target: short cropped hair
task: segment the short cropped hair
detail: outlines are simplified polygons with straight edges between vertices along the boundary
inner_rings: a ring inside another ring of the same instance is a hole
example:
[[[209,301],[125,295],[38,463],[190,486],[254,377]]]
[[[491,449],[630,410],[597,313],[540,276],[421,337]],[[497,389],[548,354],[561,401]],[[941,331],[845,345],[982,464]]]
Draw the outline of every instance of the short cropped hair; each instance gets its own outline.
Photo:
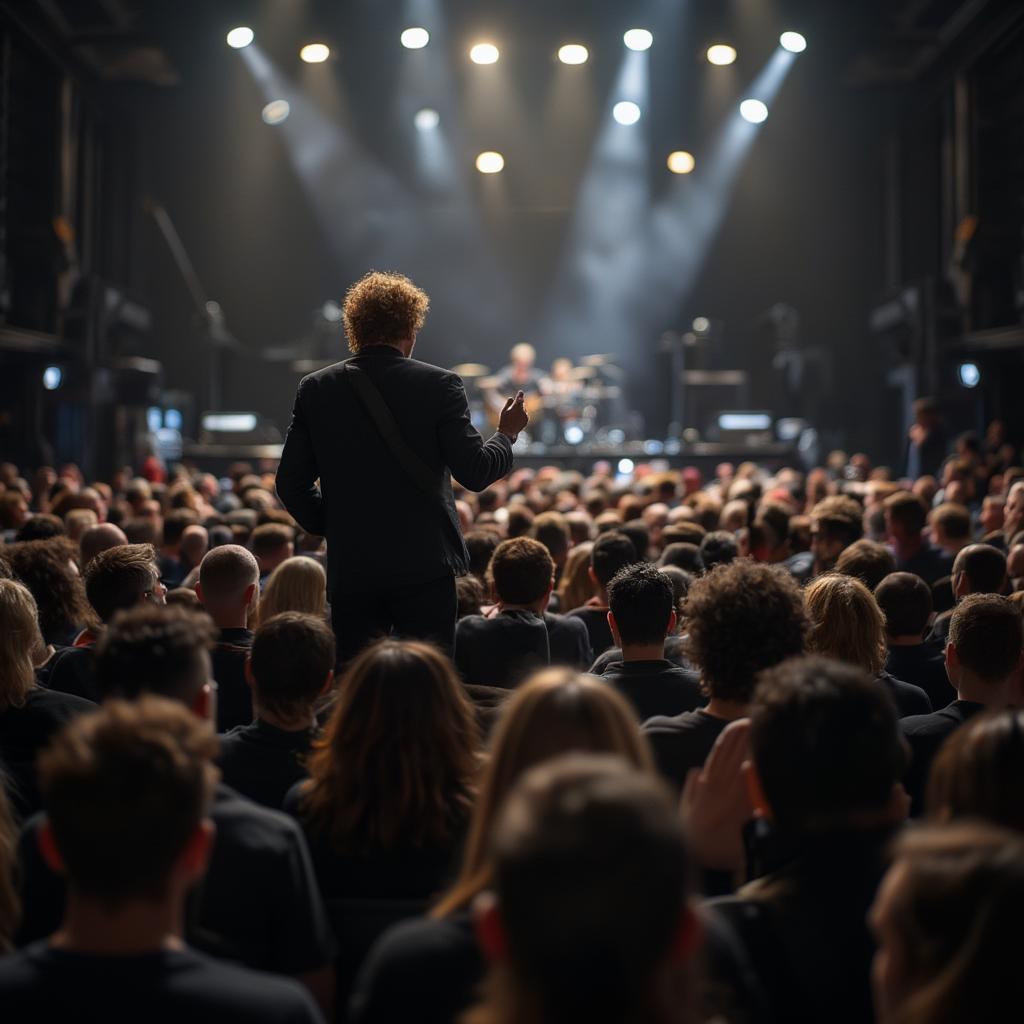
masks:
[[[261,707],[277,714],[288,716],[309,708],[314,704],[335,664],[335,637],[322,618],[298,612],[282,612],[261,623],[255,634],[250,656],[255,695]]]
[[[920,533],[926,525],[927,509],[923,501],[916,495],[908,491],[900,491],[887,497],[884,502],[884,508],[893,522],[902,526],[908,534],[913,535]]]
[[[493,531],[476,529],[466,534],[464,538],[470,561],[469,570],[471,574],[481,580],[485,579],[489,563],[500,541],[499,537]]]
[[[343,320],[350,351],[357,355],[364,347],[381,344],[393,345],[410,338],[422,328],[429,306],[429,299],[426,293],[414,285],[408,277],[400,274],[371,271],[350,287],[345,298],[343,308]]]
[[[946,536],[952,540],[963,540],[971,537],[972,527],[972,522],[969,510],[964,506],[950,502],[946,502],[935,508],[931,514],[932,526],[939,525]]]
[[[670,617],[676,605],[672,581],[660,569],[648,563],[638,563],[621,569],[608,584],[608,602],[623,645],[656,644],[664,641]]]
[[[784,831],[807,833],[844,825],[860,813],[882,810],[889,802],[894,785],[902,778],[906,759],[899,732],[895,705],[885,688],[861,670],[823,657],[794,658],[763,673],[752,702],[750,741],[753,762],[775,823]]]
[[[742,559],[716,568],[706,576],[695,580],[689,590],[683,609],[688,631],[688,654],[701,671],[703,684],[713,697],[743,703],[749,701],[760,671],[804,652],[808,631],[808,623],[799,587],[789,572],[780,567]]]
[[[241,545],[230,544],[220,546],[208,552],[204,557],[199,568],[199,583],[202,589],[204,601],[212,600],[217,601],[239,596],[250,586],[259,583],[259,566],[253,554]]]
[[[294,541],[294,530],[289,526],[281,523],[267,522],[256,527],[251,534],[250,545],[252,552],[257,558],[266,557],[274,554]]]
[[[76,718],[39,757],[39,775],[44,807],[73,890],[99,900],[112,909],[134,899],[158,899],[164,894],[170,870],[203,817],[208,813],[217,776],[213,761],[219,747],[208,727],[177,702],[149,696],[133,704],[114,700],[98,711]]]
[[[700,556],[699,547],[695,544],[687,542],[674,542],[669,544],[663,549],[658,565],[663,568],[673,566],[693,575],[697,575],[702,571],[703,565]]]
[[[600,535],[594,542],[591,552],[591,566],[599,583],[606,588],[618,571],[641,560],[631,539],[617,530],[614,529]]]
[[[551,554],[553,558],[566,555],[570,547],[570,530],[566,518],[562,513],[555,511],[548,511],[537,516],[534,520],[532,528],[532,536],[543,544]]]
[[[872,590],[887,576],[896,570],[895,558],[889,547],[878,542],[863,538],[847,546],[840,554],[835,565],[835,571],[840,574],[857,578]]]
[[[491,560],[489,569],[496,595],[505,604],[530,604],[544,596],[552,585],[555,566],[548,549],[539,541],[526,537],[517,537],[503,542],[497,547]]]
[[[874,596],[886,619],[886,631],[889,636],[923,636],[933,610],[932,590],[918,575],[906,572],[894,572],[886,576],[874,590]]]
[[[1019,610],[1012,601],[999,595],[978,593],[966,596],[955,608],[950,623],[948,643],[955,648],[958,658],[967,669],[984,681],[998,682],[1007,677],[1019,663],[1024,643],[1024,621]]]
[[[845,548],[863,536],[863,509],[855,499],[845,495],[833,495],[825,498],[815,504],[811,510],[810,517],[812,525],[816,524],[820,533],[829,541],[840,541]]]
[[[83,575],[87,599],[92,607],[103,622],[108,622],[117,611],[132,607],[139,603],[145,593],[153,588],[159,578],[155,548],[150,544],[128,544],[116,546],[100,552],[91,559],[85,567]]]
[[[964,572],[971,593],[998,593],[1004,589],[1007,573],[1007,560],[1005,554],[993,546],[983,543],[966,546],[957,554],[953,567],[953,577]]]
[[[728,564],[737,558],[739,551],[738,544],[734,536],[730,532],[717,530],[705,535],[700,542],[699,549],[702,564],[706,572],[710,572],[715,566]]]
[[[162,542],[166,547],[179,543],[186,527],[199,523],[199,516],[195,511],[189,508],[177,508],[168,512],[163,520],[162,535]]]

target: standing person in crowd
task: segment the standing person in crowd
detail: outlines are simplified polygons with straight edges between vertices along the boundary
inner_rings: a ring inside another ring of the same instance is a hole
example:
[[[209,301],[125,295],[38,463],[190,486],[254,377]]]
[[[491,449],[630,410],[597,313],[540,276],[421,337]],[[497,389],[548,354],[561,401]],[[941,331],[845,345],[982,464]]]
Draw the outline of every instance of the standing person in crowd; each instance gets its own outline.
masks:
[[[340,658],[347,662],[375,636],[393,630],[399,635],[433,640],[450,650],[453,644],[456,615],[455,574],[467,570],[468,561],[451,490],[451,475],[470,490],[481,491],[512,470],[512,443],[528,422],[522,392],[504,403],[496,433],[486,443],[472,425],[465,389],[459,376],[410,358],[429,305],[428,296],[404,276],[373,272],[351,287],[344,302],[344,324],[353,358],[305,377],[299,385],[291,422],[277,474],[277,490],[285,506],[307,532],[327,536],[330,599]],[[351,479],[365,480],[375,496],[373,517],[348,494]]]
[[[635,547],[630,539],[618,531],[610,531],[598,536],[591,549],[589,576],[593,595],[581,606],[571,610],[567,614],[582,620],[587,628],[591,650],[596,658],[614,643],[607,617],[609,611],[607,587],[618,570],[642,560],[637,555]]]
[[[896,558],[896,570],[911,572],[921,577],[929,586],[950,573],[953,567],[953,557],[931,544],[923,533],[926,525],[927,510],[922,501],[910,492],[902,491],[891,495],[884,502],[886,530]]]
[[[913,403],[914,422],[909,430],[906,466],[906,475],[912,479],[927,475],[936,476],[948,452],[948,441],[939,406],[935,399],[928,397],[921,397]]]
[[[288,559],[280,564],[267,581],[262,591],[254,621],[249,621],[252,628],[283,612],[299,612],[322,618],[326,612],[326,573],[318,561],[310,557],[300,555]]]
[[[68,892],[62,925],[50,938],[0,961],[0,996],[5,1020],[15,1024],[72,1018],[169,1022],[233,1018],[256,1021],[316,1022],[323,1020],[308,992],[296,983],[219,961],[185,946],[185,898],[205,873],[217,834],[209,815],[217,776],[210,760],[217,744],[203,723],[177,702],[149,696],[131,704],[115,701],[73,723],[40,758],[40,774],[47,815],[38,837],[48,865],[67,879]]]

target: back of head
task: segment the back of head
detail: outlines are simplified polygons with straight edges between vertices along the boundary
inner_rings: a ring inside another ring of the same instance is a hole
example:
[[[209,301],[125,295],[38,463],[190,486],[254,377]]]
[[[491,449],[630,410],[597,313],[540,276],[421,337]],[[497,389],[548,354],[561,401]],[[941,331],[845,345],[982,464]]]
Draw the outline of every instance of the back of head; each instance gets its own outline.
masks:
[[[309,712],[322,692],[335,665],[335,641],[333,632],[321,617],[293,611],[286,611],[262,621],[255,634],[250,655],[255,697],[260,708],[287,718]]]
[[[265,585],[259,606],[259,618],[261,622],[281,613],[291,611],[323,616],[326,606],[326,573],[318,561],[307,556],[293,556],[280,564],[271,574]]]
[[[16,541],[44,540],[53,537],[66,535],[66,530],[63,522],[59,517],[46,513],[36,513],[21,526],[16,535]]]
[[[241,545],[230,544],[218,547],[208,552],[200,564],[199,579],[204,606],[213,607],[240,601],[249,587],[259,583],[259,566],[253,554]]]
[[[750,741],[753,762],[774,821],[784,830],[803,833],[842,828],[884,816],[895,785],[902,777],[906,763],[894,705],[884,688],[858,668],[823,658],[795,658],[763,673],[752,702]]]
[[[946,502],[935,508],[931,514],[931,522],[933,527],[937,527],[941,534],[943,539],[954,542],[964,542],[971,536],[972,528],[971,514],[967,507],[957,504]]]
[[[1007,563],[1006,556],[996,548],[986,544],[974,544],[964,548],[958,553],[954,563],[953,571],[954,585],[961,574],[966,578],[968,593],[977,594],[997,594],[1005,591],[1007,579]],[[957,593],[964,593],[958,589]]]
[[[911,538],[918,537],[926,525],[927,509],[923,502],[917,495],[907,491],[900,491],[886,498],[884,504],[886,514],[893,527],[906,537]]]
[[[624,534],[616,529],[599,536],[594,542],[591,552],[591,566],[599,583],[606,587],[618,571],[641,560],[632,541]]]
[[[344,300],[343,311],[344,325],[350,351],[356,355],[367,346],[382,344],[394,345],[412,338],[422,326],[429,307],[429,298],[404,275],[372,271],[368,273],[350,287]]]
[[[103,622],[109,622],[116,612],[133,607],[141,602],[145,595],[152,592],[160,579],[154,546],[147,544],[122,544],[100,552],[85,567],[83,575],[87,599],[96,613]]]
[[[690,872],[689,857],[678,816],[663,784],[614,757],[573,754],[534,768],[517,783],[498,820],[493,839],[496,890],[506,945],[505,969],[493,976],[490,996],[499,1020],[530,1020],[609,1022],[656,1019],[665,1012],[665,1003],[685,996],[685,992],[654,992],[653,979],[668,962],[686,911]]]
[[[486,530],[472,530],[464,537],[470,561],[469,569],[471,574],[481,580],[485,580],[490,559],[501,540],[496,533]]]
[[[675,609],[675,599],[672,583],[662,571],[649,563],[637,563],[620,570],[608,584],[608,602],[623,646],[662,644],[668,630],[670,617]]]
[[[547,547],[539,541],[525,536],[503,541],[496,549],[491,559],[489,571],[497,598],[505,604],[518,605],[527,605],[535,603],[547,594],[553,583],[555,566]]]
[[[257,559],[268,558],[280,555],[294,543],[294,530],[289,526],[282,523],[268,522],[257,526],[252,532],[250,540],[251,551]]]
[[[532,510],[523,502],[509,506],[506,528],[507,535],[510,539],[529,535],[533,528],[535,516]]]
[[[804,591],[804,602],[811,628],[808,651],[855,665],[872,674],[880,672],[885,662],[886,653],[885,618],[871,593],[859,579],[834,573],[819,577],[811,582]]]
[[[756,563],[743,559],[717,568],[706,576],[695,580],[688,593],[684,610],[689,639],[689,654],[701,671],[703,682],[713,697],[743,703],[749,701],[760,671],[803,652],[808,631],[808,624],[799,588],[791,574],[779,567]]]
[[[94,525],[87,529],[82,535],[79,542],[82,566],[86,568],[98,554],[112,548],[128,543],[128,538],[122,529],[116,525],[108,522]]]
[[[186,528],[190,525],[197,524],[199,520],[198,514],[190,508],[175,508],[168,512],[163,521],[162,543],[166,546],[173,546],[179,544]]]
[[[845,547],[860,539],[863,533],[863,510],[856,500],[845,495],[834,495],[824,498],[813,506],[810,514],[812,532],[816,530],[825,534],[829,540],[839,542]]]
[[[771,549],[779,548],[786,544],[789,534],[789,527],[791,515],[788,509],[779,502],[766,501],[758,508],[755,521],[764,532],[766,542]]]
[[[894,572],[896,567],[894,554],[885,544],[862,538],[845,548],[840,554],[835,565],[835,571],[840,574],[857,578],[870,590],[874,590],[883,578]]]
[[[675,605],[678,611],[687,594],[696,576],[675,566],[660,566],[658,570],[668,578],[672,586]]]
[[[73,892],[101,901],[113,910],[127,901],[161,899],[171,868],[209,808],[217,773],[212,763],[218,744],[207,726],[179,704],[152,696],[132,704],[114,700],[96,712],[76,718],[39,758],[40,787],[47,816]]]
[[[0,579],[0,711],[12,706],[20,706],[35,684],[35,662],[42,656],[44,644],[39,628],[36,602],[27,587],[12,579]]]
[[[918,575],[905,572],[894,572],[885,576],[874,590],[874,597],[885,618],[887,634],[892,637],[913,636],[922,637],[930,619],[933,608],[931,589]]]
[[[660,567],[674,566],[693,575],[698,575],[703,569],[699,548],[696,544],[685,542],[674,542],[666,546],[663,551],[658,563]]]
[[[954,610],[949,627],[948,643],[955,648],[959,662],[977,678],[985,682],[999,683],[1020,667],[1024,633],[1021,615],[1014,603],[1004,597],[993,594],[971,594],[964,598]]]
[[[626,522],[618,528],[620,533],[629,538],[633,545],[639,559],[646,559],[650,546],[650,530],[643,520],[639,518],[635,518]]]
[[[79,628],[93,615],[86,599],[82,580],[73,565],[75,550],[73,543],[63,535],[45,540],[19,543],[6,548],[5,553],[14,574],[31,592],[38,607],[40,628],[44,637],[56,642],[66,642],[57,638],[71,627]]]
[[[199,692],[209,681],[209,651],[218,635],[208,616],[179,605],[140,605],[116,615],[97,643],[95,663],[95,681],[100,697],[133,700],[145,694],[159,695],[193,706]]]
[[[705,572],[709,572],[716,566],[729,564],[737,558],[739,550],[736,538],[730,533],[723,531],[714,531],[705,535],[700,542],[699,550],[701,561]]]
[[[539,514],[534,520],[531,535],[546,547],[553,559],[564,559],[568,552],[570,545],[570,530],[565,516],[555,510]]]

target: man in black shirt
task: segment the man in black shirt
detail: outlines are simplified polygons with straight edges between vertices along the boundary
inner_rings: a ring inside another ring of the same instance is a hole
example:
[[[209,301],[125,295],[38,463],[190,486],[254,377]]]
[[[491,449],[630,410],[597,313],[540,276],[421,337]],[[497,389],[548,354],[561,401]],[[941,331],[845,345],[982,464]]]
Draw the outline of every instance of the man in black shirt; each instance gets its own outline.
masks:
[[[729,722],[745,717],[760,671],[803,652],[809,627],[801,594],[794,577],[783,568],[752,562],[743,558],[695,582],[688,593],[686,608],[689,654],[700,670],[700,677],[710,698],[706,707],[671,717],[653,717],[642,727],[652,747],[658,769],[665,779],[681,790],[690,771],[702,767],[716,740]]]
[[[595,588],[594,596],[579,608],[567,611],[567,615],[583,620],[589,634],[591,651],[596,658],[614,643],[607,617],[608,609],[607,586],[618,571],[627,566],[641,561],[631,540],[622,533],[612,530],[601,535],[595,540],[591,553],[590,579]]]
[[[264,806],[280,809],[288,788],[307,776],[306,761],[315,734],[317,701],[330,689],[334,676],[335,643],[333,633],[321,618],[296,612],[284,612],[261,624],[255,634],[245,675],[252,689],[255,720],[220,737],[219,765],[224,784]]]
[[[608,585],[609,623],[613,638],[622,651],[622,660],[608,665],[602,676],[632,703],[640,722],[655,715],[672,715],[691,711],[703,703],[698,674],[675,666],[663,656],[666,636],[674,633],[677,620],[672,583],[662,571],[649,563],[638,563],[620,570]]]
[[[132,704],[115,701],[73,723],[40,758],[40,777],[47,817],[38,830],[39,845],[50,868],[67,878],[67,898],[61,926],[52,936],[0,961],[0,995],[5,1021],[21,1024],[43,1020],[83,1019],[177,1021],[247,1020],[313,1022],[323,1020],[308,992],[294,982],[223,963],[189,948],[184,941],[185,898],[204,874],[216,836],[209,813],[217,775],[210,761],[217,746],[207,727],[178,702],[147,696]]]
[[[901,720],[900,725],[913,753],[905,781],[913,802],[912,809],[915,814],[923,811],[930,766],[945,739],[969,718],[981,711],[1020,706],[1022,699],[1022,619],[1016,606],[1006,598],[995,594],[974,594],[964,598],[953,613],[945,655],[948,676],[957,693],[957,699],[945,707],[930,714],[911,716]]]
[[[218,685],[216,724],[218,732],[225,732],[236,726],[249,724],[253,718],[251,693],[245,677],[245,665],[254,635],[247,627],[249,617],[259,597],[259,566],[253,554],[240,545],[229,544],[215,548],[206,555],[201,563],[196,592],[206,611],[219,629],[219,637],[211,655],[213,675]]]

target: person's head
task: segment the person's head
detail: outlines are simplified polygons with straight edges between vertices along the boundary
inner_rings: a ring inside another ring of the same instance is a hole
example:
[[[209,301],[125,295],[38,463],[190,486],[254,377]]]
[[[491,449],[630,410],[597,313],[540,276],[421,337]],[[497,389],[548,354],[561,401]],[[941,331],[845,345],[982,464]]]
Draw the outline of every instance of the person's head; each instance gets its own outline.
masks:
[[[267,575],[294,554],[294,530],[289,526],[282,523],[268,522],[255,527],[250,538],[250,548],[257,561],[262,575]]]
[[[845,495],[831,495],[814,504],[810,514],[810,549],[817,563],[824,568],[832,568],[843,550],[861,538],[863,533],[863,509],[856,500]]]
[[[893,572],[883,578],[874,590],[874,597],[885,619],[885,631],[889,638],[915,638],[919,640],[923,637],[933,611],[932,591],[919,576],[906,572]]]
[[[29,589],[15,580],[0,578],[0,711],[22,705],[35,684],[35,668],[44,656],[45,644],[39,627],[37,605]]]
[[[49,866],[66,877],[71,898],[101,905],[109,913],[134,903],[160,904],[168,899],[178,901],[202,877],[213,842],[213,828],[207,817],[218,773],[212,763],[217,753],[217,740],[206,726],[177,702],[150,696],[135,702],[112,701],[95,712],[77,717],[39,757],[39,780],[46,816],[40,835],[40,845]]]
[[[600,678],[563,669],[549,668],[538,673],[517,687],[503,707],[490,742],[490,755],[485,763],[469,829],[459,879],[432,912],[440,918],[464,909],[491,883],[493,867],[489,849],[490,837],[498,811],[515,783],[530,767],[569,751],[618,754],[639,770],[653,773],[653,761],[646,740],[637,727],[635,713],[622,695]]]
[[[66,537],[60,536],[48,540],[25,542],[8,546],[4,551],[15,577],[28,587],[37,604],[40,630],[48,643],[70,643],[74,633],[91,618],[93,613],[86,599],[84,586],[74,561],[75,547]]]
[[[590,554],[590,565],[592,582],[603,589],[607,587],[611,580],[622,568],[640,561],[633,542],[623,533],[616,531],[610,531],[600,535],[593,544]]]
[[[322,617],[294,611],[285,611],[263,620],[255,634],[246,669],[246,677],[253,690],[253,702],[258,714],[267,711],[282,720],[308,722],[319,699],[329,688],[332,682],[336,655],[334,634]]]
[[[510,352],[510,362],[517,370],[524,371],[531,369],[536,361],[536,351],[532,345],[525,342],[514,345]]]
[[[593,541],[587,541],[572,548],[568,555],[558,589],[561,609],[569,611],[582,605],[590,598],[593,592],[593,585],[590,574]]]
[[[951,618],[946,651],[946,666],[951,684],[959,690],[967,683],[981,683],[983,688],[981,697],[991,692],[996,703],[996,692],[1009,688],[1014,698],[1006,703],[1017,703],[1012,690],[1019,690],[1023,637],[1021,612],[1007,598],[993,594],[973,594],[964,598],[957,606]]]
[[[186,567],[191,568],[200,564],[204,556],[209,549],[209,537],[207,529],[203,526],[198,524],[191,524],[183,531],[180,544],[180,557],[182,562]]]
[[[799,588],[791,575],[780,568],[738,559],[693,582],[683,608],[688,634],[688,655],[701,672],[703,685],[713,698],[743,704],[749,702],[760,671],[804,652],[808,625]]]
[[[922,532],[926,524],[927,508],[920,498],[908,491],[899,491],[886,498],[884,504],[887,535],[898,545],[913,545],[920,541]]]
[[[249,610],[254,604],[259,595],[259,566],[254,555],[244,547],[232,544],[221,546],[210,551],[200,565],[196,591],[205,609],[219,626],[223,622],[242,620],[242,625]]]
[[[213,719],[215,711],[209,652],[217,638],[217,632],[207,615],[179,606],[162,606],[143,604],[116,615],[97,643],[95,661],[95,684],[101,699],[134,700],[148,693],[179,701],[204,718]]]
[[[1004,509],[1004,519],[1003,532],[1009,542],[1024,526],[1024,480],[1017,480],[1009,486]]]
[[[464,537],[470,561],[469,568],[470,573],[482,582],[486,580],[488,567],[494,552],[501,540],[497,534],[489,530],[472,530]]]
[[[698,545],[687,542],[674,542],[665,547],[658,562],[659,567],[674,566],[695,576],[700,574],[703,570],[703,566]]]
[[[524,502],[520,502],[509,507],[506,528],[507,537],[511,539],[529,535],[533,528],[535,515],[531,508]]]
[[[126,544],[110,548],[97,554],[85,567],[83,575],[87,599],[101,621],[107,624],[118,611],[130,608],[145,601],[160,604],[165,602],[166,589],[160,582],[155,549],[149,544],[130,545]]]
[[[984,534],[992,533],[1001,530],[1004,524],[1004,511],[1006,500],[1003,495],[988,495],[983,499],[978,522]]]
[[[675,598],[671,581],[661,570],[648,563],[637,563],[619,570],[607,587],[609,607],[608,620],[616,644],[624,649],[629,647],[663,645],[666,635],[674,632],[676,624]]]
[[[36,513],[24,523],[15,536],[16,541],[44,540],[53,537],[66,535],[66,530],[63,522],[59,517],[46,513]]]
[[[938,425],[941,417],[939,404],[935,399],[929,396],[925,396],[915,400],[912,407],[916,423],[927,429],[932,429]]]
[[[675,607],[678,616],[689,590],[695,579],[695,575],[687,572],[675,566],[660,566],[659,571],[667,577],[672,587]]]
[[[81,537],[79,542],[81,557],[81,563],[84,569],[99,553],[130,543],[124,531],[117,525],[108,522],[94,525],[87,529]]]
[[[555,511],[548,511],[537,516],[533,524],[531,535],[547,548],[556,566],[564,566],[571,545],[570,531],[566,518],[562,513]]]
[[[66,534],[74,541],[80,541],[83,534],[91,527],[97,525],[98,517],[93,509],[81,508],[76,508],[68,511],[64,517]]]
[[[409,356],[429,308],[429,299],[426,293],[415,286],[410,279],[400,274],[371,271],[349,288],[343,304],[343,321],[350,351],[358,355],[366,346],[387,345],[398,348]]]
[[[515,785],[496,823],[492,845],[495,866],[493,895],[476,906],[477,935],[491,964],[482,1006],[467,1018],[475,1024],[519,1024],[526,1021],[585,1021],[598,1024],[636,1020],[666,1022],[687,1021],[693,992],[688,967],[701,933],[689,901],[691,863],[679,818],[664,784],[608,755],[572,754],[533,768]]]
[[[1024,843],[1017,834],[980,822],[967,822],[941,827],[926,827],[906,831],[896,843],[893,862],[879,888],[869,918],[877,943],[872,975],[878,1024],[949,1024],[965,1020],[977,1024],[998,1024],[1014,1016],[1024,994],[1018,967],[1018,934],[1024,907]]]
[[[883,578],[895,571],[895,558],[891,550],[882,543],[862,538],[847,547],[839,554],[834,567],[834,571],[842,575],[855,577],[865,584],[872,591]]]
[[[700,541],[699,554],[704,571],[710,573],[716,566],[729,564],[737,558],[739,553],[739,547],[736,539],[733,534],[720,530],[716,530],[706,534]]]
[[[166,550],[177,553],[185,530],[189,525],[197,524],[199,520],[198,514],[190,508],[175,508],[168,512],[163,520],[162,537],[162,544]]]
[[[1024,577],[1024,544],[1016,544],[1008,551],[1006,568],[1007,576],[1015,583]]]
[[[285,560],[272,572],[265,586],[258,605],[258,620],[263,623],[282,612],[300,612],[323,618],[326,607],[326,573],[318,561],[307,556],[295,556]]]
[[[366,649],[350,663],[338,687],[338,697],[322,736],[316,740],[309,761],[310,780],[303,793],[303,808],[313,824],[340,850],[360,853],[409,845],[444,845],[454,840],[468,815],[475,787],[480,736],[474,713],[451,662],[433,646],[418,642],[385,640]]]
[[[752,553],[753,557],[759,561],[774,563],[782,561],[790,554],[789,537],[790,511],[785,505],[775,501],[765,501],[758,507],[753,524],[759,528],[761,543]]]
[[[545,545],[529,537],[519,537],[499,543],[492,557],[489,570],[495,598],[503,605],[525,606],[540,611],[545,607],[553,585],[555,565]]]
[[[480,615],[486,600],[486,594],[483,583],[472,574],[455,578],[457,606],[457,619],[461,619],[470,615]]]
[[[933,542],[939,547],[949,551],[958,551],[969,543],[973,528],[969,510],[963,505],[946,502],[935,508],[930,515]]]
[[[953,594],[958,598],[974,593],[1003,593],[1007,586],[1007,558],[999,549],[987,544],[973,544],[962,549],[955,557],[952,574]]]
[[[29,518],[30,514],[28,502],[20,490],[12,489],[0,492],[0,529],[7,530],[19,530]]]
[[[854,665],[873,675],[882,671],[887,651],[884,616],[872,594],[858,578],[832,573],[816,578],[804,590],[804,603],[811,629],[807,651]]]
[[[756,808],[785,832],[803,834],[855,827],[872,827],[896,821],[905,811],[905,799],[900,783],[907,760],[899,731],[895,706],[886,689],[859,668],[824,657],[793,658],[762,673],[750,707],[750,787]]]

